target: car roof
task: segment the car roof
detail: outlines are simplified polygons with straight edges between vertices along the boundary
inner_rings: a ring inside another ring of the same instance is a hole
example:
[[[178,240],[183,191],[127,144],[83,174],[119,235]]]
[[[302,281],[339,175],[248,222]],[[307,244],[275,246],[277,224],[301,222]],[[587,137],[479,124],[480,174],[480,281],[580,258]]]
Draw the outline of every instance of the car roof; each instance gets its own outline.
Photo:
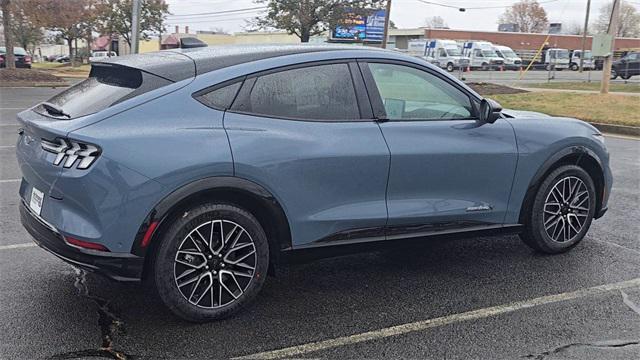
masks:
[[[128,55],[102,60],[93,64],[112,64],[136,68],[173,81],[178,81],[230,66],[274,57],[313,52],[368,50],[376,50],[376,48],[348,45],[322,45],[300,44],[286,45],[278,44],[276,45],[238,45],[216,46],[186,49],[175,49],[132,55]]]

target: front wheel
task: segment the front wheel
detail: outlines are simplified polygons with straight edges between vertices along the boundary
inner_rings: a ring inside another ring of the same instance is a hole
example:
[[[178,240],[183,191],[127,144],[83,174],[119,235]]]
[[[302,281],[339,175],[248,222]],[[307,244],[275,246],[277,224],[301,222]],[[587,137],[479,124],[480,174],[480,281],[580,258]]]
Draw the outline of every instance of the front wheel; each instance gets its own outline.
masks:
[[[570,68],[572,71],[576,71],[579,70],[579,65],[574,63],[575,64],[571,64]]]
[[[221,319],[237,312],[254,299],[264,284],[269,262],[269,251],[267,239],[264,231],[255,217],[243,209],[227,204],[208,203],[193,207],[182,213],[161,236],[161,243],[154,262],[154,279],[159,296],[167,307],[174,313],[185,320],[199,322]]]
[[[454,70],[454,65],[452,63],[448,63],[446,67],[446,70],[449,72],[453,72]]]
[[[568,165],[560,167],[549,174],[540,186],[529,209],[525,209],[525,230],[520,236],[525,243],[536,251],[553,254],[567,251],[576,245],[583,239],[589,228],[595,213],[596,202],[595,187],[592,179],[584,169],[574,165]]]
[[[631,75],[621,75],[621,78],[625,80],[627,80],[631,78]]]

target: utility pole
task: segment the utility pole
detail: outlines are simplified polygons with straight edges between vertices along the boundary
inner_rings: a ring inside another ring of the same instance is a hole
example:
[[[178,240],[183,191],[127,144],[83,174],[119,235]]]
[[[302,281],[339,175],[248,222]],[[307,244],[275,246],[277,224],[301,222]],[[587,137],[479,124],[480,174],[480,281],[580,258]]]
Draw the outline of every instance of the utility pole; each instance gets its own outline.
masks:
[[[591,0],[587,0],[587,4],[586,11],[584,27],[582,36],[581,53],[579,67],[579,72],[582,73],[583,71],[583,63],[585,54],[586,40],[589,19],[590,7]]]
[[[131,53],[136,55],[139,51],[139,46],[140,24],[141,0],[133,0],[132,3],[133,8],[132,9],[132,24],[131,28],[132,32],[131,37]]]
[[[381,46],[383,49],[386,48],[387,44],[389,26],[390,20],[391,0],[387,0],[386,5],[385,22],[384,26],[383,37]]]
[[[620,2],[619,0],[613,0],[612,11],[610,21],[608,28],[607,34],[611,36],[611,43],[609,56],[604,59],[601,85],[600,94],[606,94],[609,92],[610,78],[613,57],[613,53],[615,48],[615,37],[617,33]]]

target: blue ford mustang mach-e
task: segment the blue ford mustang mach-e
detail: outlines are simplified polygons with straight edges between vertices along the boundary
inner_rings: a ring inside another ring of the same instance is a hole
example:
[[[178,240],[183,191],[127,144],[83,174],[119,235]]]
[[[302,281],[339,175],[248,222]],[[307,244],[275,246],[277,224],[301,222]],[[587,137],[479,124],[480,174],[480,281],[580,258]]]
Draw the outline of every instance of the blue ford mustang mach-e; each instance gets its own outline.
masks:
[[[396,240],[518,232],[527,245],[543,253],[561,253],[581,242],[593,221],[605,214],[612,178],[602,133],[583,121],[502,110],[496,102],[485,99],[448,74],[419,59],[384,50],[339,46],[235,46],[164,51],[116,58],[94,63],[88,79],[18,115],[21,126],[16,153],[23,176],[20,188],[22,223],[39,245],[71,264],[124,281],[145,279],[153,282],[167,307],[182,318],[198,322],[221,318],[236,312],[257,296],[270,269],[298,254],[331,253],[373,244],[399,244]]]

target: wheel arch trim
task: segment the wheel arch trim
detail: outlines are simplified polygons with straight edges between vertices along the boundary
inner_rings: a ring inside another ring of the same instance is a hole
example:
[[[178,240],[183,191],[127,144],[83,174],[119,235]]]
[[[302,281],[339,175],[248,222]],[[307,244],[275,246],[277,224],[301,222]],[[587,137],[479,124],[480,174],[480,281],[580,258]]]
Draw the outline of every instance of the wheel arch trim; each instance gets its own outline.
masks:
[[[213,192],[242,194],[259,202],[259,206],[267,211],[273,216],[274,225],[278,233],[276,246],[272,247],[270,242],[270,249],[275,250],[280,250],[291,247],[291,235],[289,223],[283,208],[274,196],[262,186],[252,181],[243,178],[231,176],[214,176],[196,180],[182,186],[167,195],[154,206],[140,226],[131,249],[131,253],[144,257],[149,250],[157,243],[157,238],[164,221],[176,210],[182,205],[189,203],[189,200],[200,194],[207,196]],[[152,236],[148,246],[142,246],[142,242],[150,226],[154,226],[153,233],[146,236]],[[279,254],[275,253],[273,259],[275,260]]]
[[[519,217],[521,223],[523,223],[524,209],[528,202],[534,195],[540,184],[545,179],[543,178],[565,160],[576,158],[571,164],[575,165],[579,165],[585,156],[593,160],[598,166],[599,173],[604,179],[604,169],[602,161],[595,151],[583,145],[572,145],[564,148],[556,152],[545,160],[536,172],[529,183],[525,196],[522,202]],[[597,210],[601,209],[603,197],[602,190],[598,188],[599,184],[597,183],[598,179],[593,179],[596,186],[596,196],[597,200],[596,205]],[[604,183],[599,185],[605,187]]]

